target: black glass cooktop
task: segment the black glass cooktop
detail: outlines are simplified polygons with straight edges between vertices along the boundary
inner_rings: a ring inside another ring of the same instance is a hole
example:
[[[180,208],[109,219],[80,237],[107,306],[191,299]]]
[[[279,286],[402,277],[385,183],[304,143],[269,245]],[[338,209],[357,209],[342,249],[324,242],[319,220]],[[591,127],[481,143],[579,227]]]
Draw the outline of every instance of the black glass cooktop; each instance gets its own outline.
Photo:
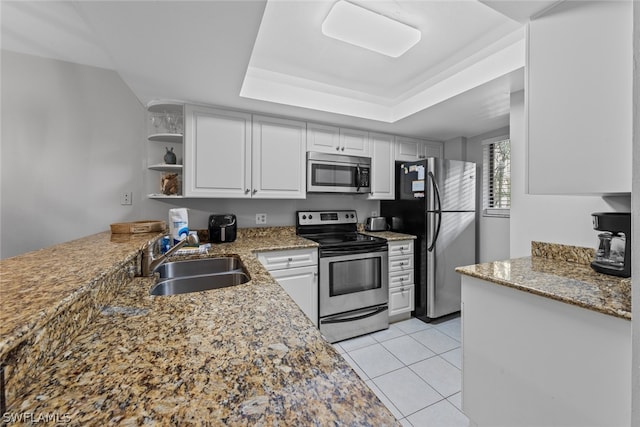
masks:
[[[355,232],[349,232],[347,233],[323,233],[308,235],[302,235],[302,237],[312,240],[318,243],[323,247],[353,245],[377,243],[385,243],[385,240],[377,237],[362,234]]]

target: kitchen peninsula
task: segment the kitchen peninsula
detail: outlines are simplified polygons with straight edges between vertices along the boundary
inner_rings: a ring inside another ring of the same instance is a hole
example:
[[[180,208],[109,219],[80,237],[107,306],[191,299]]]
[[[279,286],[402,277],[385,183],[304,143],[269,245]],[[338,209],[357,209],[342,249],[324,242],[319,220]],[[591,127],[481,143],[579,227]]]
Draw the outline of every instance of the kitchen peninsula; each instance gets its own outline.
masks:
[[[56,414],[70,420],[70,425],[101,425],[117,423],[272,425],[343,424],[354,425],[397,425],[397,421],[372,392],[261,265],[253,252],[313,247],[317,244],[297,236],[284,226],[256,234],[240,233],[235,243],[214,245],[204,257],[230,253],[239,257],[252,277],[249,283],[213,291],[167,296],[149,296],[153,278],[131,277],[131,268],[139,263],[140,250],[161,234],[129,235],[98,234],[1,261],[3,300],[0,321],[0,357],[5,366],[8,413]]]
[[[631,414],[631,280],[595,273],[588,264],[593,255],[580,248],[532,241],[532,256],[528,257],[461,267],[455,270],[462,274],[463,409],[466,415],[480,427],[487,426],[560,425],[567,426],[618,426],[629,425]]]

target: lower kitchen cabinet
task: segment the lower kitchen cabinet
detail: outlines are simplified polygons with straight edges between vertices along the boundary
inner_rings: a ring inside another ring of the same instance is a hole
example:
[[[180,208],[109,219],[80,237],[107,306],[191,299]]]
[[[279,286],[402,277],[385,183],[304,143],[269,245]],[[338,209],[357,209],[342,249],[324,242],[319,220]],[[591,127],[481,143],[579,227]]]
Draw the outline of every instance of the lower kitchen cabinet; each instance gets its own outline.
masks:
[[[400,241],[391,241],[388,243],[389,251],[389,321],[393,322],[409,318],[415,306],[414,300],[415,296],[414,271],[414,255],[413,240],[404,240]]]
[[[318,327],[318,258],[317,249],[310,248],[292,250],[261,252],[257,254],[258,259],[313,323]]]
[[[474,426],[629,426],[631,415],[632,362],[631,357],[631,321],[472,277],[462,276],[462,407]]]

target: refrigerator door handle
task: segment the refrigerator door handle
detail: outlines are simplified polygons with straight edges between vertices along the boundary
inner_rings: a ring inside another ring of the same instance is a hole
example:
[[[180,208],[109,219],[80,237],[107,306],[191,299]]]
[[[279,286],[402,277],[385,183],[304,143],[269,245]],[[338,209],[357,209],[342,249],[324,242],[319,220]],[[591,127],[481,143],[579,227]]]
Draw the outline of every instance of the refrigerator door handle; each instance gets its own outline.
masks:
[[[427,250],[430,252],[433,251],[436,242],[439,235],[442,219],[441,201],[438,187],[436,182],[435,177],[432,172],[429,172],[428,175],[431,180],[433,191],[435,195],[437,203],[437,207],[435,211],[437,215],[437,224],[433,239]]]

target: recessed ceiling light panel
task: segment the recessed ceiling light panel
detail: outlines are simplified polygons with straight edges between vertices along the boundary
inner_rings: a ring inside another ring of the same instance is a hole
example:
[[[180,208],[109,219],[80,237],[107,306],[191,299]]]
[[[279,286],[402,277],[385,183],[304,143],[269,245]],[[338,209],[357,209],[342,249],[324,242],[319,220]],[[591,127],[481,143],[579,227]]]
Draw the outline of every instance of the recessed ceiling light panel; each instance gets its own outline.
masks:
[[[343,0],[339,0],[332,8],[322,24],[323,35],[392,57],[399,57],[420,41],[421,37],[420,31],[405,24]]]

